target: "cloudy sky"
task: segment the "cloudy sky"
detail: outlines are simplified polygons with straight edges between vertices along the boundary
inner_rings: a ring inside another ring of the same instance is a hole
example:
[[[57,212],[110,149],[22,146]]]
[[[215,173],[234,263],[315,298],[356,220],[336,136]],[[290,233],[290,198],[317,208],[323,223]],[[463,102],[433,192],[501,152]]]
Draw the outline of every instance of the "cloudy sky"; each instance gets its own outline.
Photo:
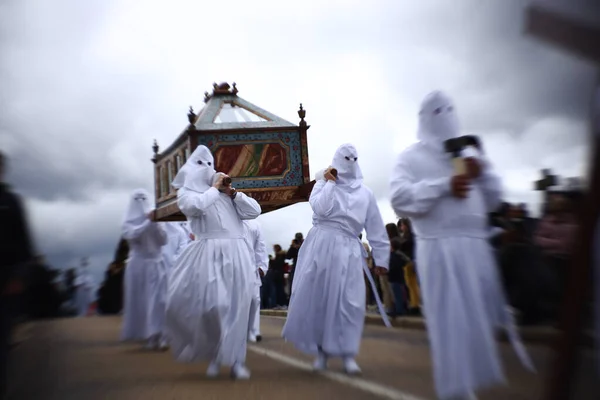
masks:
[[[71,266],[80,256],[89,255],[98,280],[111,259],[119,237],[121,219],[131,190],[140,187],[153,191],[152,139],[156,138],[163,148],[172,142],[187,124],[187,106],[202,107],[203,92],[211,89],[213,82],[237,82],[240,96],[290,121],[296,121],[300,101],[307,110],[311,172],[327,166],[338,144],[350,141],[357,146],[366,182],[376,192],[385,220],[396,220],[389,206],[387,184],[396,153],[414,141],[419,102],[430,90],[443,89],[454,97],[465,133],[482,135],[487,150],[504,180],[507,200],[528,202],[535,211],[540,195],[530,189],[541,168],[550,167],[563,176],[581,175],[585,169],[588,106],[596,71],[592,65],[523,35],[524,0],[358,1],[354,0],[246,1],[53,0],[4,0],[0,5],[0,147],[11,159],[8,181],[25,197],[38,248],[56,268]],[[269,246],[277,242],[286,247],[296,231],[309,231],[311,209],[304,203],[260,217]],[[588,10],[598,10],[597,0],[585,0]]]

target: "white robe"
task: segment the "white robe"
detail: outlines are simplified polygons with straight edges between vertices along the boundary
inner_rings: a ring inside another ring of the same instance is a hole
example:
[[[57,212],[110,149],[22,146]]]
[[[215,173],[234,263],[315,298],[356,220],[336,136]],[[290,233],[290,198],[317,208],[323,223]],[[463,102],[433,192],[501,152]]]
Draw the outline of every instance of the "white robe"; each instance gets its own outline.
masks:
[[[501,199],[501,182],[483,158],[484,172],[474,183],[466,199],[456,199],[450,193],[450,178],[454,172],[448,155],[417,142],[400,155],[393,171],[391,183],[391,201],[393,209],[398,215],[410,218],[417,238],[416,255],[424,309],[432,351],[436,389],[441,398],[467,394],[477,389],[505,382],[493,329],[503,327],[508,329],[514,344],[523,358],[527,358],[515,333],[511,316],[508,310],[496,264],[489,241],[488,213],[497,208]]]
[[[295,271],[294,282],[287,318],[282,334],[287,341],[291,342],[300,350],[309,354],[317,354],[320,347],[323,352],[332,357],[345,356],[351,357],[358,355],[365,317],[365,284],[363,273],[366,262],[366,253],[359,236],[365,228],[372,248],[376,266],[388,268],[390,253],[390,243],[373,192],[361,183],[349,193],[335,183],[318,180],[313,189],[309,200],[313,211],[313,225],[300,249]]]
[[[94,284],[93,279],[89,273],[84,272],[79,274],[76,278],[74,282],[74,286],[76,287],[75,300],[75,304],[78,316],[83,317],[87,316],[91,304],[94,300]]]
[[[168,290],[167,311],[167,332],[175,360],[182,362],[196,362],[208,359],[226,367],[245,360],[248,323],[254,278],[248,266],[253,263],[244,233],[242,219],[254,219],[260,215],[261,209],[256,201],[239,192],[234,200],[212,187],[201,193],[182,187],[178,192],[178,206],[188,219],[192,231],[196,238],[180,255],[171,273]]]
[[[176,260],[191,241],[188,234],[183,226],[178,222],[168,222],[163,224],[163,228],[167,235],[167,244],[161,248],[162,254],[169,274],[176,261]]]
[[[179,223],[181,228],[182,228],[188,240],[188,243],[192,242],[193,240],[194,239],[190,238],[190,234],[192,233],[190,229],[189,224],[186,220],[185,222],[181,222]]]
[[[244,221],[245,235],[251,248],[254,262],[249,266],[254,278],[254,287],[252,300],[250,309],[249,320],[248,333],[255,336],[260,335],[260,320],[261,288],[262,282],[259,270],[266,274],[268,267],[268,256],[265,243],[261,231],[260,226],[256,220],[249,220]]]
[[[167,235],[158,223],[146,219],[136,227],[130,227],[124,230],[123,237],[128,241],[130,250],[128,262],[125,271],[122,340],[144,340],[163,333],[165,301],[165,294],[161,294],[160,287],[165,284],[166,276],[166,267],[162,257],[161,249],[167,242]]]

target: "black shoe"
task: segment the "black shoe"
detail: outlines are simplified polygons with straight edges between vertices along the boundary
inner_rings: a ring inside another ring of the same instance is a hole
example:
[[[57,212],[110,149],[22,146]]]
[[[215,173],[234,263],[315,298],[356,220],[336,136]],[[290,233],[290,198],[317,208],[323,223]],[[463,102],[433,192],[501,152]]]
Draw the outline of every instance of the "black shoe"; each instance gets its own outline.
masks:
[[[259,342],[263,341],[262,340],[262,335],[257,335],[256,337],[256,341]]]

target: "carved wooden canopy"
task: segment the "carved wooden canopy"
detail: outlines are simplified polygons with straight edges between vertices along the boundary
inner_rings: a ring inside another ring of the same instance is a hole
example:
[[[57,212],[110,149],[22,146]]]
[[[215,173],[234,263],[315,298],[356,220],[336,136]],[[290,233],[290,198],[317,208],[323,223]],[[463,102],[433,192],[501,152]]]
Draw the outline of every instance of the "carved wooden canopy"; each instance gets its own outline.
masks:
[[[187,116],[189,124],[174,142],[161,153],[156,142],[153,147],[155,168],[155,194],[157,201],[157,215],[160,220],[180,220],[184,219],[176,204],[176,191],[170,184],[179,169],[198,145],[204,145],[210,148],[215,158],[215,167],[217,171],[226,173],[232,177],[234,186],[259,202],[264,212],[268,212],[300,202],[307,201],[314,182],[310,182],[310,173],[308,163],[307,131],[309,127],[304,119],[306,112],[301,104],[298,113],[301,122],[296,125],[238,96],[236,84],[214,84],[212,93],[205,92],[203,108],[196,114],[191,106]]]

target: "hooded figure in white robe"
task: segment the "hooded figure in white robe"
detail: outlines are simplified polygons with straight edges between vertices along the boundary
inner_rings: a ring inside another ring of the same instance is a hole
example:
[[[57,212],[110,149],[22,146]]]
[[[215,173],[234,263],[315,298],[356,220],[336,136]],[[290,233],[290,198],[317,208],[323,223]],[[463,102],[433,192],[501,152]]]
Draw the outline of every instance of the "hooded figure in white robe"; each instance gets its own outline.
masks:
[[[161,248],[167,244],[167,235],[160,225],[150,219],[151,208],[149,194],[143,189],[137,189],[132,195],[122,228],[122,237],[127,240],[130,248],[129,258],[125,271],[122,340],[148,340],[147,348],[157,349],[164,346],[165,291],[160,289],[165,286],[166,274],[166,267],[162,257]]]
[[[161,251],[164,263],[164,267],[165,271],[156,289],[156,294],[158,298],[162,299],[160,310],[161,314],[165,315],[166,300],[169,277],[172,269],[178,257],[190,242],[188,235],[180,222],[166,222],[161,224],[162,228],[167,236],[167,243],[162,247]],[[164,317],[161,323],[161,336],[159,344],[159,349],[166,349],[168,346],[168,339],[164,329]]]
[[[255,220],[244,220],[245,235],[251,248],[254,262],[250,266],[254,279],[254,288],[249,317],[248,336],[248,341],[253,342],[258,342],[262,340],[260,329],[260,315],[262,276],[265,275],[268,269],[268,256],[265,243],[263,239],[259,223]]]
[[[299,252],[287,319],[282,333],[283,337],[305,353],[317,355],[313,368],[318,371],[326,369],[328,357],[342,357],[345,371],[351,375],[362,372],[354,359],[359,350],[365,317],[366,290],[363,272],[368,270],[366,263],[367,254],[359,236],[365,228],[371,247],[375,265],[387,271],[390,257],[390,242],[373,192],[363,184],[363,176],[357,161],[359,155],[352,144],[344,144],[336,152],[331,166],[337,170],[337,180],[326,180],[319,174],[309,200],[313,213],[313,224]]]
[[[219,183],[224,175],[215,173],[213,156],[208,148],[202,145],[197,147],[176,176],[172,184],[177,190],[178,206],[188,220],[195,239],[180,255],[170,275],[167,308],[167,327],[171,348],[177,361],[184,362],[211,361],[206,374],[210,377],[218,376],[221,366],[231,366],[232,377],[239,379],[248,379],[250,374],[245,365],[248,322],[254,282],[254,277],[249,267],[253,262],[245,236],[242,220],[257,218],[261,212],[259,204],[253,199],[240,192],[226,193],[226,189]]]
[[[74,282],[75,290],[75,304],[78,317],[84,317],[88,315],[89,309],[94,300],[94,282],[93,278],[86,267],[80,267]]]
[[[474,398],[473,391],[505,382],[494,334],[496,328],[506,328],[517,354],[528,368],[534,368],[516,332],[503,290],[489,240],[488,213],[497,209],[501,201],[501,181],[495,174],[490,163],[479,149],[468,148],[468,156],[476,158],[482,172],[472,182],[466,198],[453,197],[451,186],[453,167],[451,156],[445,152],[444,141],[459,136],[459,125],[452,101],[441,92],[434,92],[426,97],[421,107],[418,134],[419,142],[408,148],[399,155],[391,179],[391,205],[399,217],[410,217],[416,238],[416,255],[425,315],[431,347],[436,390],[439,398]]]

